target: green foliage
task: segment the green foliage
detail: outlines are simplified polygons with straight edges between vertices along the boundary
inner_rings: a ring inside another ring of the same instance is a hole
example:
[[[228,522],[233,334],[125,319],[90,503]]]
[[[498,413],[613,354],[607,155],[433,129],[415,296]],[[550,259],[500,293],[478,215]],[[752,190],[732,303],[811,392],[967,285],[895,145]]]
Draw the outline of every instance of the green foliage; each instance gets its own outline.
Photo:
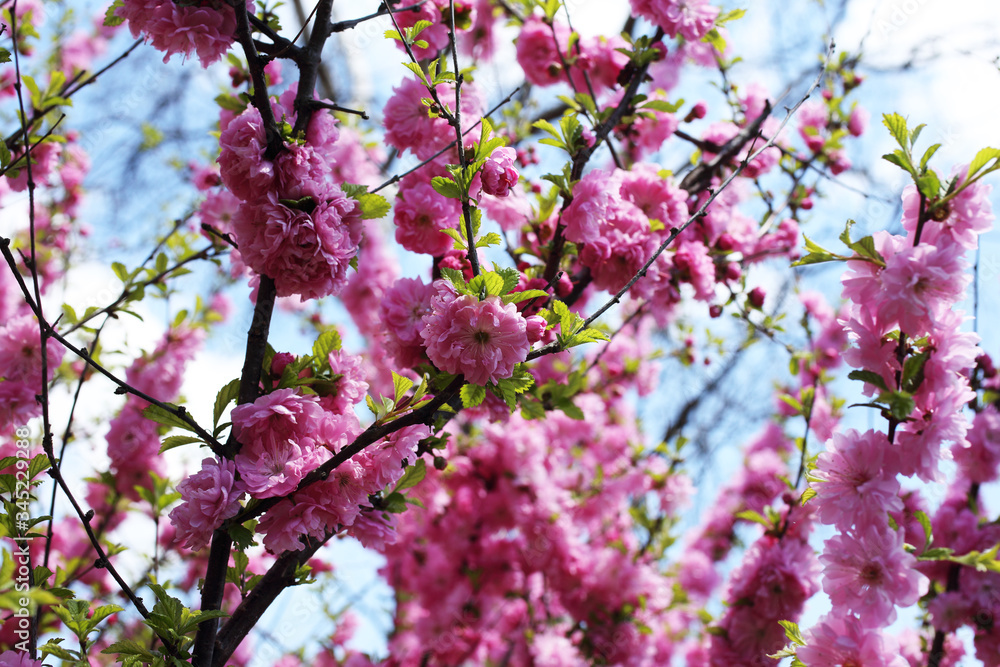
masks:
[[[359,204],[362,219],[380,219],[386,216],[390,210],[391,206],[387,199],[381,195],[367,192],[368,186],[363,185],[343,184],[342,188],[347,196],[356,200]]]
[[[123,0],[116,0],[108,7],[103,21],[103,25],[109,27],[119,26],[124,23],[125,19],[117,15],[117,10],[125,6]]]
[[[557,336],[557,341],[561,349],[566,349],[590,342],[610,340],[604,332],[592,327],[584,327],[585,321],[580,315],[570,310],[563,301],[553,300],[552,310],[542,309],[539,313],[550,324],[559,324],[560,332]]]

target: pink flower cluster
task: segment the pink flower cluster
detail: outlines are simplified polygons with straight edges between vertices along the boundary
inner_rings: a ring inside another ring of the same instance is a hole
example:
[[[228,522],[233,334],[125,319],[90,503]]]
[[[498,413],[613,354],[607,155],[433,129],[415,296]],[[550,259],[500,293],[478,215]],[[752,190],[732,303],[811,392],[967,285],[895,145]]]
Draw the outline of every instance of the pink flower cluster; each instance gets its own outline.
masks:
[[[256,272],[274,278],[278,296],[297,295],[305,299],[319,298],[338,293],[346,283],[348,266],[356,254],[363,230],[357,202],[347,197],[340,187],[331,182],[330,148],[338,138],[335,118],[324,112],[314,113],[306,130],[304,143],[286,142],[283,150],[274,160],[266,159],[267,139],[260,111],[249,106],[243,113],[224,125],[220,139],[221,151],[218,159],[222,181],[242,202],[233,216],[232,225],[243,261]],[[276,117],[293,124],[296,116],[293,110],[294,88],[273,105]]]
[[[499,297],[489,296],[482,300],[470,295],[457,296],[448,286],[442,285],[432,299],[430,313],[424,317],[421,333],[428,358],[440,369],[448,373],[463,374],[468,382],[480,385],[495,383],[512,375],[515,366],[526,359],[530,347],[527,334],[527,322],[512,303],[504,305]]]
[[[139,500],[136,487],[151,488],[150,471],[165,476],[164,460],[159,456],[160,436],[157,424],[141,414],[149,403],[131,395],[120,412],[110,423],[110,428],[106,436],[109,456],[117,490],[128,499]],[[129,385],[161,401],[174,401],[179,396],[185,365],[193,359],[204,338],[204,330],[185,327],[179,327],[168,331],[153,352],[138,359],[126,372],[126,380]]]
[[[404,462],[413,463],[416,459],[417,443],[431,432],[425,425],[415,425],[400,430],[337,466],[328,479],[312,484],[288,499],[283,500],[262,517],[258,529],[265,534],[264,545],[272,553],[303,549],[302,537],[322,539],[345,528],[367,546],[383,546],[396,540],[392,520],[381,516],[370,505],[369,497],[396,483],[404,472]],[[333,451],[337,451],[361,431],[352,414],[343,416],[341,424],[349,427]]]
[[[202,470],[181,482],[177,488],[183,500],[182,504],[173,509],[169,515],[171,523],[176,527],[176,539],[189,549],[200,550],[208,545],[213,532],[223,521],[236,515],[241,507],[240,498],[243,494],[243,485],[235,480],[236,468],[232,461],[207,458],[202,461]]]
[[[823,653],[822,645],[839,645],[837,659],[862,661],[880,653],[886,662],[892,649],[878,638],[878,629],[896,619],[896,607],[913,605],[927,590],[928,580],[917,568],[916,558],[903,549],[904,540],[922,545],[924,536],[910,537],[911,526],[902,520],[905,510],[897,475],[916,475],[925,480],[937,479],[942,443],[952,442],[959,452],[973,448],[966,444],[967,421],[961,410],[975,395],[967,381],[978,355],[976,335],[961,331],[962,315],[952,309],[963,297],[967,284],[965,251],[976,247],[978,234],[988,229],[992,221],[987,187],[976,184],[962,190],[939,215],[927,216],[918,224],[922,202],[911,185],[904,194],[904,237],[878,232],[872,240],[881,260],[852,259],[843,278],[844,296],[851,300],[842,321],[853,346],[844,354],[848,364],[880,377],[865,384],[866,393],[902,392],[913,400],[913,413],[891,424],[888,434],[873,430],[835,434],[817,461],[813,486],[820,519],[841,531],[827,542],[820,558],[824,565],[824,588],[833,602],[832,616],[811,632],[813,639],[823,644],[801,650],[802,659],[813,664],[809,656],[824,657],[816,665],[842,664]],[[935,526],[934,543],[957,547],[961,538],[943,539]],[[980,447],[969,459],[986,455],[988,448]]]
[[[718,8],[709,5],[706,0],[631,0],[632,7],[635,12],[662,28],[671,38],[679,35],[689,42],[699,42],[712,28],[719,12]]]
[[[599,95],[618,86],[617,77],[628,62],[628,57],[616,50],[628,46],[619,36],[606,37],[596,36],[580,39],[571,50],[569,44],[570,31],[567,25],[557,20],[553,21],[551,25],[537,15],[531,15],[524,23],[516,41],[516,58],[529,82],[538,86],[548,86],[568,81],[579,93]]]
[[[427,160],[456,140],[456,132],[442,114],[443,110],[424,104],[423,99],[432,99],[426,86],[414,77],[407,77],[395,88],[384,109],[385,141],[401,152],[409,149],[419,160]],[[482,117],[483,103],[475,84],[467,83],[461,87],[461,111],[463,131],[469,129]],[[439,99],[447,106],[449,111],[453,110],[455,99],[454,85],[440,83],[435,90]]]
[[[46,343],[45,356],[47,375],[42,377],[42,351],[39,328],[36,318],[25,313],[9,320],[0,328],[0,407],[0,433],[8,433],[17,427],[27,423],[29,419],[41,414],[41,406],[35,397],[41,390],[42,383],[51,381],[62,360],[64,349],[56,340],[49,338]]]
[[[624,286],[649,258],[663,239],[663,233],[653,231],[651,220],[658,220],[663,230],[681,226],[687,219],[686,194],[669,180],[660,177],[655,165],[639,164],[630,171],[616,170],[610,172],[599,170],[590,171],[575,187],[573,201],[562,214],[566,239],[582,245],[579,259],[592,273],[595,286],[600,289],[617,290]],[[689,281],[696,282],[704,278],[714,286],[715,268],[702,251],[707,264],[701,263],[689,277]],[[650,277],[648,283],[656,282],[657,277]]]
[[[143,36],[157,49],[165,53],[164,63],[176,52],[188,56],[195,53],[204,68],[223,58],[233,42],[236,29],[236,19],[234,9],[226,3],[214,2],[199,2],[180,4],[171,1],[149,0],[124,0],[123,5],[118,8],[116,15],[127,20],[133,37]],[[247,11],[253,12],[253,2],[247,2]]]

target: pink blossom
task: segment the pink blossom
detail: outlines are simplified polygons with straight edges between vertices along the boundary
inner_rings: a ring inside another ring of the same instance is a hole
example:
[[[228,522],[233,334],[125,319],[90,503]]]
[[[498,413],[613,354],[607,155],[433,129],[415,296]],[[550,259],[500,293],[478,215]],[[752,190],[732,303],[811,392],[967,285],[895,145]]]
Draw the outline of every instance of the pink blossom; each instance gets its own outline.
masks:
[[[398,266],[392,252],[385,245],[380,228],[374,226],[368,226],[365,231],[365,236],[359,254],[358,271],[348,273],[348,281],[340,297],[355,323],[361,333],[370,338],[376,338],[382,335],[384,328],[379,316],[379,310],[372,305],[382,303],[389,288],[398,275]]]
[[[865,624],[876,626],[890,623],[896,619],[895,606],[908,606],[914,604],[927,589],[927,579],[914,569],[917,558],[903,550],[904,531],[891,530],[888,526],[870,525],[858,531],[858,535],[840,534],[826,541],[824,551],[820,558],[824,565],[823,590],[830,595],[834,610],[855,612]]]
[[[963,257],[964,251],[958,246],[940,248],[926,244],[921,244],[915,247],[908,247],[887,258],[881,277],[882,286],[880,316],[889,321],[896,321],[903,331],[912,336],[918,336],[930,331],[934,320],[943,316],[944,312],[963,297],[966,288],[971,279],[965,271],[967,264]]]
[[[482,182],[482,191],[487,194],[498,197],[505,197],[509,194],[511,189],[518,181],[518,173],[514,165],[516,158],[516,152],[511,148],[501,147],[494,150],[484,163],[481,174]]]
[[[461,213],[460,204],[456,199],[446,198],[435,191],[429,182],[403,179],[394,213],[394,221],[396,225],[395,237],[397,242],[409,251],[437,256],[443,255],[451,249],[454,243],[451,237],[440,231],[458,226]]]
[[[348,354],[340,350],[331,352],[328,356],[328,360],[332,374],[341,376],[334,383],[334,394],[322,397],[321,402],[326,409],[339,414],[349,411],[366,396],[369,386],[364,380],[364,374],[361,357]]]
[[[898,652],[895,640],[867,623],[853,616],[835,613],[831,613],[824,617],[818,625],[805,632],[806,645],[797,649],[797,657],[810,667],[842,667],[848,665],[868,665],[890,667],[908,667],[908,663]]]
[[[657,220],[667,229],[683,225],[687,220],[689,213],[687,203],[688,194],[676,185],[673,179],[664,177],[658,165],[647,163],[637,163],[628,171],[622,174],[620,192],[623,198],[637,206],[650,220]]]
[[[480,385],[510,377],[516,364],[525,361],[529,348],[525,320],[513,304],[503,304],[499,297],[490,296],[481,301],[472,296],[458,296],[446,291],[432,299],[432,312],[424,318],[424,327],[421,334],[427,347],[427,355],[436,366],[445,372],[464,375],[469,382]]]
[[[695,288],[695,298],[704,301],[710,301],[716,296],[715,265],[708,253],[708,250],[702,242],[685,240],[678,245],[673,257],[673,265],[678,274],[678,280],[689,283]]]
[[[9,381],[22,382],[33,387],[34,391],[40,391],[40,384],[42,380],[42,357],[39,324],[33,315],[21,315],[5,323],[0,329],[0,376]],[[47,338],[46,345],[47,381],[51,380],[60,364],[65,350],[60,343],[52,338]]]
[[[208,3],[203,7],[201,2],[190,5],[181,5],[171,2],[161,2],[157,0],[125,0],[124,5],[118,8],[117,15],[127,20],[133,37],[139,37],[141,33],[157,49],[166,53],[164,63],[174,54],[180,53],[186,56],[196,53],[203,67],[218,61],[228,50],[233,41],[236,28],[235,12],[229,5]],[[248,4],[248,9],[253,12],[252,5]]]
[[[848,123],[848,130],[852,136],[858,137],[862,135],[866,129],[870,118],[870,113],[864,107],[856,106],[851,111]]]
[[[820,520],[846,531],[855,526],[861,531],[874,526],[881,527],[886,525],[888,512],[902,511],[904,505],[898,495],[900,487],[895,474],[897,465],[893,459],[897,456],[896,450],[890,446],[885,434],[871,430],[861,434],[852,429],[842,433],[835,433],[826,446],[826,451],[819,455],[814,475],[820,480],[813,483]]]
[[[338,186],[331,186],[310,211],[289,208],[280,202],[275,192],[268,192],[266,198],[257,203],[245,203],[240,206],[233,221],[233,227],[242,257],[251,269],[274,279],[278,296],[300,295],[307,300],[338,293],[345,285],[350,261],[356,255],[361,234],[361,221],[357,202],[346,197]]]
[[[407,77],[393,90],[393,94],[386,103],[384,110],[385,139],[387,143],[401,151],[408,149],[421,160],[429,159],[456,139],[456,132],[444,117],[431,114],[431,109],[421,101],[430,97],[427,88],[415,78]],[[461,87],[462,99],[461,113],[463,129],[469,129],[482,115],[482,101],[474,85],[466,84]],[[454,105],[455,95],[453,85],[440,84],[436,89],[438,97],[450,110]]]
[[[592,170],[581,179],[574,187],[573,200],[563,213],[562,220],[566,226],[565,235],[568,240],[578,243],[592,243],[599,238],[603,225],[612,217],[628,209],[620,194],[622,180],[621,171],[608,172],[600,170]],[[641,213],[633,203],[629,202],[627,204]]]
[[[619,74],[629,61],[628,57],[617,49],[628,48],[627,44],[618,34],[608,37],[597,35],[579,41],[580,50],[575,63],[570,69],[571,80],[577,91],[589,94],[591,89],[598,95],[605,89],[616,88]]]
[[[679,34],[688,42],[699,42],[713,26],[719,10],[707,4],[707,0],[631,0],[631,4],[635,12],[662,28],[672,38]]]
[[[434,285],[425,285],[420,279],[402,278],[392,285],[379,305],[379,312],[387,337],[386,346],[389,352],[400,366],[413,367],[423,359],[423,341],[421,334],[423,327],[423,317],[431,313],[431,300],[435,293]]]
[[[959,443],[953,448],[954,458],[966,479],[981,484],[996,480],[1000,474],[1000,413],[994,407],[989,407],[975,416],[966,437],[967,443],[963,446]]]
[[[480,196],[479,204],[489,218],[498,223],[504,231],[518,231],[535,216],[534,212],[530,201],[521,188],[512,188],[506,197],[498,198],[485,194]]]
[[[236,467],[248,491],[257,498],[286,495],[294,489],[306,474],[330,457],[330,451],[324,447],[335,435],[328,432],[334,417],[320,408],[318,397],[300,395],[291,389],[280,389],[261,397],[251,404],[242,404],[233,409],[232,416],[234,434],[243,445],[235,459]]]
[[[202,461],[201,471],[185,479],[177,487],[183,502],[170,512],[170,520],[177,530],[177,539],[182,540],[185,547],[195,550],[199,550],[207,546],[214,530],[225,520],[236,515],[240,508],[239,500],[243,493],[235,480],[236,466],[232,461],[207,458]]]
[[[32,660],[27,652],[10,650],[0,653],[0,667],[42,667],[42,661],[38,660]]]
[[[397,540],[397,534],[395,530],[396,522],[395,515],[386,513],[368,512],[361,512],[348,530],[348,534],[359,540],[364,547],[380,552],[384,552],[387,544],[394,544]]]
[[[434,58],[440,50],[448,46],[449,42],[449,27],[443,19],[441,8],[432,0],[428,0],[412,10],[394,12],[395,21],[399,28],[404,30],[415,25],[419,21],[426,21],[433,24],[424,28],[419,34],[418,39],[426,42],[428,46],[411,45],[411,50],[418,59]],[[402,42],[396,42],[398,48],[404,49]],[[450,24],[450,11],[448,16]],[[443,7],[448,7],[446,2]],[[456,12],[458,7],[456,2]]]
[[[516,41],[518,63],[524,71],[526,79],[533,84],[540,86],[549,86],[564,80],[564,76],[560,52],[566,54],[569,35],[569,30],[565,25],[557,21],[553,26],[548,25],[539,17],[532,15],[524,22]]]
[[[958,193],[946,206],[944,220],[938,221],[933,219],[925,221],[921,235],[921,243],[943,246],[949,240],[971,250],[978,246],[978,236],[991,229],[994,217],[989,197],[992,189],[990,185],[978,182]],[[915,186],[911,184],[903,190],[903,226],[911,236],[915,233],[920,206],[920,195]],[[967,168],[955,169],[953,176],[957,177],[959,184],[963,183]]]
[[[272,185],[275,176],[273,163],[263,158],[267,143],[264,125],[259,110],[249,105],[246,110],[227,124],[222,131],[220,138],[221,151],[218,160],[220,167],[222,181],[231,192],[244,201],[255,201],[265,196]]]

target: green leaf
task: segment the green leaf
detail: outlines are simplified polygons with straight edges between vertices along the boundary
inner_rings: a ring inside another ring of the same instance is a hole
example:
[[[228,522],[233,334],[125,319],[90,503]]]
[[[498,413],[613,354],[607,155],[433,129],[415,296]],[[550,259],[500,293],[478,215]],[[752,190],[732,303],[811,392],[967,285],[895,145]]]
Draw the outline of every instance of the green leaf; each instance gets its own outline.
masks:
[[[581,409],[577,406],[568,398],[563,399],[555,402],[555,406],[572,419],[582,421],[586,418]]]
[[[230,402],[235,401],[238,397],[240,384],[240,380],[237,378],[226,384],[217,394],[214,405],[213,416],[213,425],[217,426],[226,408]],[[161,453],[164,451],[161,447]]]
[[[28,469],[28,477],[32,480],[42,472],[50,468],[51,464],[46,454],[38,454],[30,461]]]
[[[927,199],[934,199],[939,195],[941,188],[941,184],[937,174],[933,171],[929,171],[916,179],[916,184],[920,193],[924,195]]]
[[[914,174],[915,170],[907,156],[901,151],[898,149],[892,153],[881,156],[887,161],[898,166],[909,173]]]
[[[58,642],[63,641],[60,637],[59,639],[52,639],[39,648],[43,655],[52,655],[62,660],[78,663],[78,658],[79,656],[59,646]]]
[[[460,294],[467,295],[472,293],[469,288],[469,284],[465,281],[464,276],[461,271],[454,269],[442,267],[440,270],[442,275],[449,280]]]
[[[386,511],[393,513],[401,513],[406,511],[407,507],[406,498],[401,493],[393,492],[383,500],[383,506]]]
[[[317,338],[312,347],[312,355],[315,360],[321,364],[328,364],[328,357],[332,352],[340,350],[342,344],[340,334],[336,328],[331,327],[320,334]]]
[[[481,298],[488,296],[499,296],[504,293],[505,281],[503,277],[495,272],[484,272],[474,278],[468,283],[468,287],[471,292]]]
[[[126,20],[116,14],[117,9],[124,6],[123,0],[115,0],[110,7],[106,11],[103,23],[104,26],[112,27],[120,25]]]
[[[728,22],[740,19],[746,14],[746,10],[742,9],[734,9],[719,15],[714,22],[715,25],[722,25]]]
[[[916,518],[923,528],[925,533],[925,545],[929,546],[932,542],[932,525],[926,513],[921,510],[916,510],[914,513],[914,517]]]
[[[461,388],[460,394],[463,407],[468,408],[475,407],[479,405],[484,401],[486,393],[485,387],[479,385],[467,384]]]
[[[462,199],[462,190],[454,180],[450,178],[440,176],[432,177],[431,185],[437,193],[447,198]]]
[[[426,463],[421,457],[412,465],[408,466],[396,486],[393,492],[400,492],[412,488],[425,478],[426,474]]]
[[[904,362],[903,370],[900,382],[902,389],[912,393],[916,391],[922,383],[924,378],[923,369],[930,355],[931,354],[927,351],[909,356]]]
[[[255,544],[254,537],[254,533],[243,525],[234,525],[229,528],[228,532],[234,544],[239,551],[244,551]]]
[[[122,282],[127,284],[129,282],[130,278],[128,271],[124,264],[120,262],[113,262],[111,266],[114,273]]]
[[[162,442],[160,448],[159,453],[163,453],[171,449],[185,445],[195,443],[202,443],[201,439],[197,437],[176,435],[165,438]]]
[[[866,370],[853,370],[848,374],[848,378],[854,380],[859,380],[872,385],[883,391],[889,391],[883,378],[877,372]]]
[[[394,387],[394,401],[397,405],[400,404],[405,395],[413,385],[413,381],[408,378],[399,375],[394,371],[392,371],[392,376]]]
[[[909,149],[909,135],[905,118],[896,113],[883,115],[883,122],[897,142],[903,149]]]
[[[672,103],[664,100],[651,100],[643,104],[641,108],[643,110],[649,110],[668,113],[675,113],[683,104],[684,100],[681,100],[676,103]]]
[[[787,638],[795,644],[802,646],[806,644],[804,639],[797,624],[791,621],[785,620],[779,620],[778,622],[784,629]]]
[[[0,48],[0,64],[5,63],[11,62],[11,52],[5,48]],[[9,160],[9,152],[8,154],[8,162]],[[6,147],[3,148],[6,149]]]
[[[993,169],[999,166],[995,161],[1000,160],[1000,149],[987,147],[979,150],[970,164],[966,177],[966,182],[974,176],[982,169],[988,165],[992,160],[995,163],[990,167]]]
[[[157,423],[165,426],[178,428],[189,431],[194,432],[193,427],[174,413],[168,411],[158,405],[150,405],[142,411],[145,417]],[[178,409],[182,409],[169,403],[167,405]]]
[[[497,232],[491,232],[476,242],[476,248],[487,248],[499,245],[502,243],[502,238]],[[447,229],[442,231],[448,231]]]
[[[925,170],[928,163],[931,158],[937,151],[941,146],[941,144],[932,144],[925,152],[920,162],[920,170],[923,171]]]
[[[880,394],[874,402],[886,405],[889,413],[894,419],[902,421],[907,419],[912,413],[915,408],[915,402],[912,396],[908,392],[902,391],[891,391]]]
[[[760,524],[769,530],[773,528],[773,526],[771,522],[758,512],[754,510],[745,510],[736,514],[735,517],[746,521]]]
[[[503,301],[505,304],[514,303],[519,303],[526,300],[538,298],[548,298],[548,293],[542,290],[533,289],[516,292],[511,292],[503,296]]]

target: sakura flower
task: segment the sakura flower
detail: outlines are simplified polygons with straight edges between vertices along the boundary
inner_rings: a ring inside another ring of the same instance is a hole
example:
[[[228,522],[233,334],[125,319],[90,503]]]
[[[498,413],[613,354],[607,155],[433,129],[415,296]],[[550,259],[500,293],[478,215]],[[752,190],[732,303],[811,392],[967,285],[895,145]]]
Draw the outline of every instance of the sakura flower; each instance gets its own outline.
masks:
[[[820,623],[805,633],[806,646],[797,648],[797,657],[810,667],[840,667],[848,665],[877,665],[887,667],[909,667],[906,659],[900,654],[895,640],[877,629],[870,629],[869,625],[853,616],[831,613],[824,617]]]
[[[249,105],[246,110],[228,123],[222,131],[220,138],[221,151],[218,160],[222,181],[230,191],[243,201],[254,201],[264,196],[271,187],[274,177],[274,166],[272,162],[263,158],[267,142],[262,118],[258,109]]]
[[[232,44],[236,29],[236,17],[232,7],[224,3],[207,3],[197,2],[185,4],[155,0],[127,0],[117,10],[116,15],[127,20],[133,37],[139,37],[141,33],[155,48],[166,53],[164,63],[176,52],[188,56],[195,52],[204,68],[222,58]],[[252,4],[248,3],[248,8],[253,11]]]
[[[518,181],[518,173],[514,165],[516,158],[516,152],[513,148],[501,147],[495,149],[484,164],[481,173],[482,191],[489,195],[500,197],[505,197],[509,194],[511,189]]]
[[[710,6],[705,0],[630,0],[634,11],[660,27],[671,37],[681,36],[689,42],[698,42],[713,26],[718,14],[718,8]]]
[[[549,86],[564,80],[561,53],[566,54],[569,36],[569,31],[564,24],[557,22],[550,26],[537,16],[530,16],[524,23],[516,41],[517,53],[517,61],[524,71],[526,79],[533,84],[540,86]]]
[[[871,430],[861,434],[852,429],[842,434],[836,432],[827,444],[827,450],[819,455],[815,476],[821,480],[813,484],[820,520],[846,531],[854,525],[863,530],[873,526],[881,527],[887,524],[887,512],[902,511],[904,505],[898,495],[900,487],[895,475],[895,450],[891,448],[885,434]]]
[[[820,559],[824,566],[823,590],[830,595],[834,610],[855,612],[866,625],[877,626],[890,623],[896,619],[896,605],[907,606],[914,604],[927,589],[927,579],[914,569],[917,558],[903,550],[904,531],[891,530],[887,525],[883,527],[869,526],[857,534],[840,534],[827,541]]]
[[[462,373],[469,382],[480,385],[510,377],[516,364],[525,361],[529,348],[525,320],[513,304],[503,304],[499,297],[490,296],[481,301],[470,295],[457,296],[447,288],[432,300],[432,313],[424,317],[424,327],[421,334],[427,347],[427,355],[438,368],[449,373]]]
[[[0,667],[42,667],[42,661],[31,659],[29,654],[23,651],[7,650],[0,654]]]
[[[232,410],[233,432],[243,445],[235,459],[236,467],[248,491],[257,498],[285,495],[293,490],[306,474],[330,457],[330,451],[323,446],[331,437],[325,432],[333,416],[321,409],[318,397],[300,395],[291,389],[280,389],[257,399],[253,404],[242,404]]]
[[[233,227],[242,257],[251,269],[274,279],[278,296],[298,295],[306,299],[321,298],[338,292],[346,285],[348,265],[356,254],[361,235],[361,220],[357,202],[346,197],[338,186],[329,186],[324,197],[313,202],[311,210],[292,209],[280,202],[275,192],[268,192],[266,198],[257,203],[245,203],[240,206],[233,221]]]
[[[379,305],[379,313],[387,337],[386,348],[400,366],[413,367],[423,358],[423,341],[421,334],[423,327],[423,318],[431,312],[431,300],[435,293],[434,287],[423,283],[420,279],[403,278],[393,284]]]
[[[232,461],[207,458],[202,461],[202,470],[181,482],[177,487],[183,500],[182,504],[172,510],[169,516],[172,524],[177,528],[177,540],[183,540],[184,546],[194,550],[199,550],[207,546],[214,530],[225,520],[236,515],[240,508],[239,500],[243,493],[235,479],[236,467]]]
[[[394,215],[396,227],[395,237],[397,242],[409,251],[437,256],[446,254],[454,245],[452,238],[441,231],[458,226],[460,215],[460,204],[457,200],[444,197],[436,192],[429,182],[404,179],[400,189],[400,197],[396,204]]]

